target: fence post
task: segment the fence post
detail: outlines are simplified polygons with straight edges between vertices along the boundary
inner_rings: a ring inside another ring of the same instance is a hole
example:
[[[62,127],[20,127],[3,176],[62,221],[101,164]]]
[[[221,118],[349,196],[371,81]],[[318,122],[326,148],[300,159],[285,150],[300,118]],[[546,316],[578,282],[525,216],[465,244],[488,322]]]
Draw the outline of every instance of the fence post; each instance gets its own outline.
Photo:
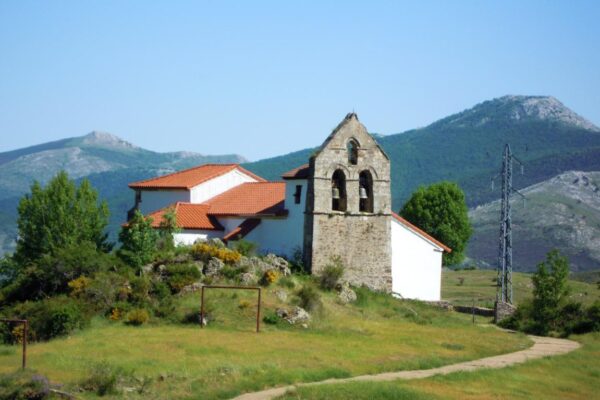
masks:
[[[200,323],[202,329],[204,325],[204,294],[205,288],[206,287],[202,286],[201,291],[201,304]]]
[[[27,349],[28,331],[28,320],[24,320],[23,340],[22,363],[22,369],[26,369],[26,353]]]

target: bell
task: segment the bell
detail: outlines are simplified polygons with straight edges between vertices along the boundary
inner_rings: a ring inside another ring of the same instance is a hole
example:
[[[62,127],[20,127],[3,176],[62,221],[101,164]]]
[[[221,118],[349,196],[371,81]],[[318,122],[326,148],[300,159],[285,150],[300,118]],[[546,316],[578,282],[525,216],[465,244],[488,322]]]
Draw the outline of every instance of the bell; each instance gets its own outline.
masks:
[[[360,187],[359,194],[360,199],[367,199],[368,197],[367,193],[366,188],[362,187]]]
[[[332,198],[334,199],[338,199],[340,198],[340,194],[339,189],[340,188],[334,187],[332,189]]]

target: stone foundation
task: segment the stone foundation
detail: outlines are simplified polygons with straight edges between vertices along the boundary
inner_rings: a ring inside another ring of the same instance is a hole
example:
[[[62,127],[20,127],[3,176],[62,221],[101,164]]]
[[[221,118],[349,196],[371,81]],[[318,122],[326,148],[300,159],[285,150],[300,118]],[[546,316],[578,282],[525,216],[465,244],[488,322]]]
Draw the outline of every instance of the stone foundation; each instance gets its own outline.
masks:
[[[498,323],[504,319],[513,315],[516,310],[516,307],[509,303],[498,301],[496,301],[494,309],[494,323]]]

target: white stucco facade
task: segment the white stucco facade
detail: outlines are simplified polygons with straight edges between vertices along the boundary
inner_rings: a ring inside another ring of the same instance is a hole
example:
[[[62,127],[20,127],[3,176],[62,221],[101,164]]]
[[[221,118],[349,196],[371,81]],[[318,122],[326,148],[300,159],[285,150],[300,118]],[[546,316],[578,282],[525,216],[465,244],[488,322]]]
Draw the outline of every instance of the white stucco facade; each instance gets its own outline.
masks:
[[[439,246],[406,226],[399,221],[393,218],[391,226],[392,256],[392,291],[400,295],[404,298],[428,301],[439,301],[441,297],[441,278],[443,249]]]
[[[191,196],[189,201],[192,203],[201,203],[207,200],[225,192],[243,183],[250,182],[257,182],[257,179],[238,170],[236,169],[202,183],[191,189]]]
[[[140,212],[145,215],[163,208],[178,202],[190,202],[190,191],[186,190],[141,190],[141,201],[139,205]]]

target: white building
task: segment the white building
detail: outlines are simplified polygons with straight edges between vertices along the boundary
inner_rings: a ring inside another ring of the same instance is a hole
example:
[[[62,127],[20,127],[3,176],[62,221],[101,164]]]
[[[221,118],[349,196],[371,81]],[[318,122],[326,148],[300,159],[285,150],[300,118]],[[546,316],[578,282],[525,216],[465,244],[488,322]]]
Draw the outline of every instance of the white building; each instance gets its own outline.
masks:
[[[153,218],[153,226],[158,227],[165,212],[170,208],[174,209],[181,232],[175,235],[176,244],[191,244],[199,240],[219,238],[226,242],[242,238],[257,244],[261,253],[270,252],[290,258],[305,248],[305,213],[307,205],[309,166],[304,165],[282,175],[282,182],[269,182],[236,164],[207,164],[167,175],[130,184],[136,195],[134,208]],[[391,248],[391,290],[396,296],[431,301],[440,301],[442,257],[443,251],[450,252],[449,248],[399,216],[392,213],[389,237]]]

